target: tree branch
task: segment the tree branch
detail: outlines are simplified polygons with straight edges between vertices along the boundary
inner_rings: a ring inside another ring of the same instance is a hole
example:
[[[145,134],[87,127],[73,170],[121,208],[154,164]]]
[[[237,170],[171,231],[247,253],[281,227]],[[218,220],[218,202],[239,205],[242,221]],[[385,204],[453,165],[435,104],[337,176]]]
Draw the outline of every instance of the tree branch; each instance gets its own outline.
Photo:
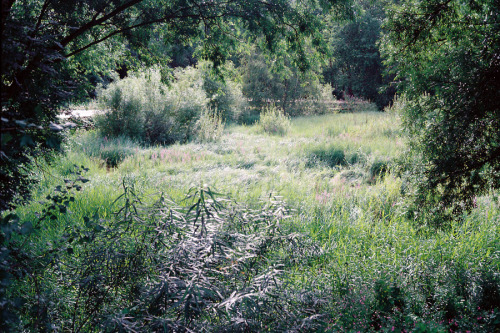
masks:
[[[187,11],[195,7],[192,6],[178,9],[177,11],[170,15],[164,16],[157,19],[139,23],[131,26],[116,30],[103,37],[96,40],[80,48],[65,55],[66,59],[67,58],[71,57],[93,46],[103,42],[108,39],[114,36],[122,33],[128,31],[141,27],[157,23],[164,23],[175,19],[186,18],[194,18],[213,19],[222,17],[230,15],[230,16],[241,17],[238,15],[231,15],[227,13],[220,14],[211,16],[203,16],[201,10],[195,14],[178,14],[178,13]],[[218,3],[217,6],[221,6]]]
[[[126,3],[100,18],[101,19],[93,19],[79,28],[75,31],[66,37],[61,41],[61,45],[64,46],[68,45],[72,41],[92,28],[106,21],[124,11],[129,8],[134,6],[142,2],[144,0],[133,0],[127,3]]]
[[[33,35],[37,35],[36,34],[39,29],[44,15],[47,10],[51,0],[45,0],[37,20],[33,33]]]

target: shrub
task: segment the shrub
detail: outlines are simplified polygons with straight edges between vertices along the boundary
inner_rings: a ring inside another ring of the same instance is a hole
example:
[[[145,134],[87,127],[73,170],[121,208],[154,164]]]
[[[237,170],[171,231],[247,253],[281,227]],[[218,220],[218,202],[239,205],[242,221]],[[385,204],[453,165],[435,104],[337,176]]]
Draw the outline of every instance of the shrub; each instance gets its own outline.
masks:
[[[332,87],[328,84],[322,84],[319,88],[320,94],[319,92],[318,100],[315,104],[314,107],[315,107],[314,112],[310,112],[313,114],[324,114],[328,111],[331,111],[336,99],[334,97]]]
[[[207,109],[202,112],[202,113],[196,125],[196,137],[199,142],[210,142],[219,140],[221,138],[224,128],[224,123],[220,114],[217,110]]]
[[[258,209],[250,209],[238,203],[219,198],[208,188],[196,188],[190,191],[182,207],[162,196],[151,206],[143,204],[141,199],[135,195],[134,186],[124,181],[124,193],[114,202],[119,205],[116,214],[106,217],[97,215],[84,217],[82,223],[76,223],[52,240],[48,249],[24,245],[34,243],[40,230],[25,224],[19,228],[19,242],[11,241],[4,245],[13,253],[20,253],[24,256],[9,255],[7,259],[15,270],[8,300],[20,297],[22,306],[11,307],[13,316],[19,316],[25,331],[37,331],[47,327],[57,327],[62,331],[116,331],[127,332],[186,331],[233,332],[258,331],[267,324],[273,330],[318,331],[322,316],[311,314],[311,309],[324,302],[324,296],[293,289],[283,282],[283,266],[313,260],[321,254],[321,249],[306,236],[295,233],[286,233],[280,226],[290,213],[283,203],[275,197]],[[66,200],[67,195],[62,195],[53,200]],[[51,219],[51,215],[44,214],[40,220]]]
[[[100,153],[100,158],[104,160],[106,164],[106,166],[110,168],[114,168],[118,166],[127,156],[132,155],[132,152],[127,149],[123,147],[115,146],[111,147],[105,147]]]
[[[389,169],[389,163],[387,160],[383,160],[377,159],[372,164],[370,168],[370,176],[372,180],[374,180],[378,177],[380,177],[384,175]]]
[[[345,100],[345,107],[347,111],[356,113],[365,112],[370,112],[377,111],[379,110],[376,104],[368,100],[365,100],[361,98],[346,95]]]
[[[343,149],[340,149],[334,146],[323,146],[321,147],[317,147],[311,150],[309,154],[308,162],[308,166],[311,167],[315,166],[319,162],[325,164],[330,167],[342,166],[347,165],[347,160]]]
[[[360,150],[358,151],[352,152],[347,156],[346,157],[347,162],[351,165],[358,164],[364,165],[367,161],[367,155]]]
[[[147,85],[143,77],[129,78],[112,83],[106,90],[99,90],[99,99],[101,104],[107,111],[103,114],[98,114],[96,118],[96,126],[106,135],[116,136],[121,135],[125,135],[132,138],[141,138],[143,134],[143,125],[144,119],[141,119],[141,111],[143,91]]]
[[[260,118],[259,124],[263,131],[269,134],[282,136],[286,134],[289,130],[291,126],[290,118],[285,115],[283,110],[278,108],[274,106],[268,106],[261,115]]]
[[[238,121],[242,113],[248,108],[248,104],[242,92],[241,86],[242,85],[225,77],[216,75],[213,71],[210,63],[206,62],[202,62],[199,66],[201,69],[203,77],[203,88],[206,93],[209,100],[208,104],[210,108],[218,110],[220,116],[224,122],[229,122]],[[230,76],[234,78],[235,74],[231,65],[226,64],[223,69],[230,72]]]
[[[133,73],[130,77],[112,82],[107,88],[98,90],[99,101],[106,111],[97,117],[96,125],[104,135],[115,136],[123,135],[147,143],[164,143],[183,142],[193,138],[196,122],[207,105],[208,100],[203,89],[203,80],[199,70],[190,67],[185,69],[179,69],[174,72],[174,81],[168,86],[162,83],[160,69],[152,68],[142,72]]]

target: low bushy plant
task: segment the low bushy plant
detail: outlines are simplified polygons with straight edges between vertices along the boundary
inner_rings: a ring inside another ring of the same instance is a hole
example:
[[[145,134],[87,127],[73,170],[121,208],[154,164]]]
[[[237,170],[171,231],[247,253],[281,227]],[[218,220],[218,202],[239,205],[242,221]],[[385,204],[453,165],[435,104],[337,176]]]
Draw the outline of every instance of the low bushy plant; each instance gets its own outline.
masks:
[[[378,177],[382,177],[385,173],[389,171],[389,163],[387,160],[377,159],[371,164],[369,172],[370,172],[370,177],[374,180]]]
[[[132,151],[128,150],[128,149],[116,146],[108,146],[101,150],[99,155],[101,159],[105,161],[107,167],[111,168],[115,168],[116,167],[128,156],[133,155]]]
[[[360,113],[361,112],[370,112],[377,111],[379,110],[376,104],[368,100],[364,100],[364,99],[352,96],[346,95],[344,105],[344,110],[348,112]]]
[[[308,295],[302,291],[290,288],[282,282],[284,265],[299,262],[305,258],[313,260],[321,253],[321,249],[304,235],[284,232],[279,223],[288,217],[289,211],[279,198],[273,198],[257,209],[252,209],[226,199],[216,197],[216,193],[205,187],[191,189],[181,206],[162,196],[153,205],[145,205],[135,192],[133,184],[123,181],[124,192],[114,201],[120,205],[114,215],[103,219],[97,214],[84,217],[82,222],[76,221],[52,242],[49,250],[33,247],[25,250],[38,259],[36,268],[25,258],[10,257],[12,268],[18,266],[30,273],[17,275],[10,291],[11,299],[20,298],[23,305],[10,310],[21,322],[11,322],[11,327],[35,331],[55,326],[64,331],[86,331],[96,329],[100,331],[258,331],[267,326],[279,331],[292,328],[316,332],[321,326],[320,317],[309,312],[323,296]],[[23,244],[31,244],[37,237],[39,230],[21,226],[18,239],[4,244],[12,251],[18,251]],[[46,256],[50,262],[41,264]]]
[[[325,164],[329,167],[333,168],[334,167],[347,165],[347,161],[346,156],[344,150],[332,145],[328,146],[321,146],[314,148],[309,152],[308,161],[308,167],[314,167],[317,163],[321,163]]]
[[[205,109],[202,113],[196,124],[196,137],[197,141],[202,142],[212,142],[217,141],[221,138],[224,128],[224,123],[220,114],[217,109]]]
[[[273,105],[272,105],[265,108],[263,112],[260,116],[259,124],[262,130],[266,133],[274,135],[278,135],[283,136],[290,130],[291,124],[289,117],[285,115],[283,110]]]
[[[199,66],[202,72],[203,78],[203,87],[209,99],[208,107],[218,110],[220,116],[224,122],[234,122],[238,121],[248,108],[248,104],[246,99],[242,92],[241,84],[230,79],[229,77],[234,78],[236,73],[231,63],[224,64],[223,75],[216,75],[213,71],[212,63],[202,62]]]
[[[161,81],[161,74],[159,68],[152,68],[142,72],[133,73],[130,77],[112,82],[107,88],[98,90],[99,100],[105,111],[97,116],[96,125],[104,135],[113,136],[125,136],[139,140],[146,143],[162,143],[185,142],[192,138],[194,134],[196,122],[208,103],[208,99],[203,88],[203,79],[199,70],[190,67],[185,69],[179,69],[174,72],[174,81],[168,86]]]

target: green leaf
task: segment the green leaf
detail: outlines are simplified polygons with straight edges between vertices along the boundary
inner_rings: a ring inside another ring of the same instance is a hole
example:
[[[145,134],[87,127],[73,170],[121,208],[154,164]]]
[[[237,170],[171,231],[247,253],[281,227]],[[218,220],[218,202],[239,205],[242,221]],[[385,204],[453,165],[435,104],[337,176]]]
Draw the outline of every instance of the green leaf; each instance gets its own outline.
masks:
[[[2,133],[1,136],[1,141],[2,145],[5,145],[13,138],[11,134],[9,133]]]
[[[33,146],[35,145],[32,137],[30,136],[32,135],[24,134],[20,141],[20,145],[21,147],[28,146]]]
[[[26,222],[21,225],[21,227],[19,233],[23,235],[30,233],[33,229],[33,226],[31,222]]]
[[[46,140],[46,144],[49,148],[58,149],[60,148],[60,141],[58,137],[54,136],[49,136]]]

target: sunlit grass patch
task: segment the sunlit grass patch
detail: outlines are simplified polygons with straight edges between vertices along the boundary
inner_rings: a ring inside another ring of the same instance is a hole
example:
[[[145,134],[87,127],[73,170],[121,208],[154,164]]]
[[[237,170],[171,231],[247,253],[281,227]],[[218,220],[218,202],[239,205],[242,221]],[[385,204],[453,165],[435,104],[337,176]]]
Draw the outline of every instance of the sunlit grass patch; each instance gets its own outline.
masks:
[[[46,222],[39,232],[37,240],[51,240],[61,236],[66,229],[85,225],[84,218],[98,213],[100,219],[109,220],[117,211],[116,200],[124,183],[133,185],[133,189],[144,205],[153,204],[161,195],[181,203],[191,188],[202,188],[206,185],[249,208],[259,207],[263,201],[278,195],[290,207],[289,218],[281,221],[279,226],[294,245],[277,248],[258,259],[267,262],[280,261],[280,278],[286,288],[280,290],[283,294],[301,295],[300,302],[294,297],[288,307],[295,310],[309,304],[316,304],[311,313],[318,314],[318,327],[335,331],[350,331],[400,328],[408,331],[423,324],[441,329],[450,328],[442,319],[449,317],[460,321],[461,328],[479,331],[485,323],[457,317],[472,315],[493,320],[494,301],[484,294],[483,289],[495,296],[500,268],[500,207],[497,193],[477,199],[477,208],[460,223],[453,224],[449,230],[436,230],[418,227],[406,217],[406,207],[402,195],[403,183],[393,167],[404,147],[395,114],[374,113],[334,114],[293,119],[290,132],[282,136],[273,136],[260,132],[257,126],[229,126],[218,142],[178,144],[167,146],[142,146],[127,140],[107,141],[95,132],[80,133],[69,139],[66,155],[60,157],[39,176],[42,181],[33,194],[33,203],[17,210],[23,221],[33,220],[43,205],[39,203],[64,179],[72,176],[74,165],[86,165],[89,169],[84,176],[91,181],[84,184],[68,207],[68,213]],[[114,168],[107,167],[100,150],[107,145],[130,152]],[[488,311],[478,310],[477,306],[487,306]],[[37,248],[43,249],[43,243],[37,243]]]

